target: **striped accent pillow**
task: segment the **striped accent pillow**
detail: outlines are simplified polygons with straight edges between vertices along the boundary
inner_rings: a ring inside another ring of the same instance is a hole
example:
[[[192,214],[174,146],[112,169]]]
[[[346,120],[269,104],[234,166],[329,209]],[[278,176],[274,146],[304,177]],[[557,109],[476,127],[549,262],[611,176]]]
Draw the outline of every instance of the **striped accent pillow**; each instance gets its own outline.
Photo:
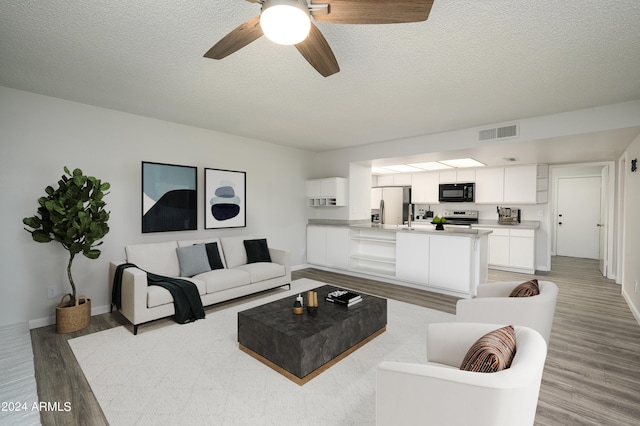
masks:
[[[521,284],[515,287],[510,294],[509,297],[529,297],[541,294],[540,293],[538,281],[537,279],[532,279]]]
[[[471,347],[467,353],[460,367],[460,370],[476,372],[482,372],[491,373],[500,371],[510,367],[516,350],[515,328],[510,325],[490,332],[479,338]]]

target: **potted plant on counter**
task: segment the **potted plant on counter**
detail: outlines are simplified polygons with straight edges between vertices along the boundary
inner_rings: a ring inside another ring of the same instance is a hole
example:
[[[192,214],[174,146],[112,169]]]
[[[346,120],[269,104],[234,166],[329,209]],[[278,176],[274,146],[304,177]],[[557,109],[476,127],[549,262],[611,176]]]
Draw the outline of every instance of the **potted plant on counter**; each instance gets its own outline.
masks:
[[[434,224],[436,225],[435,229],[438,230],[444,230],[444,226],[443,226],[447,221],[444,217],[436,216],[432,219],[432,224]]]
[[[39,206],[36,215],[23,219],[23,224],[32,229],[23,228],[30,233],[33,240],[40,243],[46,243],[57,240],[69,253],[69,261],[67,267],[67,273],[72,292],[64,295],[56,310],[56,332],[67,333],[79,330],[89,325],[91,313],[91,301],[84,296],[76,296],[76,287],[72,275],[72,264],[75,256],[80,253],[90,259],[97,259],[101,253],[96,247],[102,244],[101,240],[109,231],[108,223],[109,213],[105,209],[106,204],[103,199],[111,185],[91,176],[85,176],[78,167],[71,172],[65,165],[63,175],[55,190],[51,185],[45,188],[46,195],[38,199]],[[70,300],[63,302],[68,295]]]

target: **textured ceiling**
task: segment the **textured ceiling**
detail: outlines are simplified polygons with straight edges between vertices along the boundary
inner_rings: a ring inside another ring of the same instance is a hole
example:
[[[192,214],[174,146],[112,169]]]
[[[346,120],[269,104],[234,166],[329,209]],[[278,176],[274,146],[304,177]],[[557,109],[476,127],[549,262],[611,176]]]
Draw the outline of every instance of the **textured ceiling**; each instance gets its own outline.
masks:
[[[320,151],[417,136],[640,99],[640,0],[619,0],[611,3],[600,0],[534,2],[529,0],[457,1],[436,0],[427,22],[391,25],[341,25],[316,23],[333,49],[342,71],[324,79],[290,46],[278,46],[262,38],[219,62],[202,56],[222,36],[259,12],[260,4],[234,0],[42,1],[4,0],[0,5],[0,85],[56,97],[306,149]]]

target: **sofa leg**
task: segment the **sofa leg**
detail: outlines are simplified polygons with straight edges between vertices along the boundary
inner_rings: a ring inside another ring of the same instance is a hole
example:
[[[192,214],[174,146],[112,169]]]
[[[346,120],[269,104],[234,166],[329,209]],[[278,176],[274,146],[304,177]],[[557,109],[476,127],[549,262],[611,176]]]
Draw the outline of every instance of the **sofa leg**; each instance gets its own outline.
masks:
[[[134,333],[132,334],[137,335],[138,329],[138,325],[134,325],[134,331],[133,329]]]

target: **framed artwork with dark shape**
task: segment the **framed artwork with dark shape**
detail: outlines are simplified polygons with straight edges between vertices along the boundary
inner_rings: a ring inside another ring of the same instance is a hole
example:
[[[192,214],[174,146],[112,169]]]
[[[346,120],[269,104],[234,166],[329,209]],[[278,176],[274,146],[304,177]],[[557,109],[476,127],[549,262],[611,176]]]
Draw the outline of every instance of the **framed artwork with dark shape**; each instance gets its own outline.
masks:
[[[246,172],[215,169],[205,168],[205,229],[210,229],[240,227],[246,227]]]
[[[148,162],[142,162],[142,233],[193,230],[197,229],[197,167]]]

